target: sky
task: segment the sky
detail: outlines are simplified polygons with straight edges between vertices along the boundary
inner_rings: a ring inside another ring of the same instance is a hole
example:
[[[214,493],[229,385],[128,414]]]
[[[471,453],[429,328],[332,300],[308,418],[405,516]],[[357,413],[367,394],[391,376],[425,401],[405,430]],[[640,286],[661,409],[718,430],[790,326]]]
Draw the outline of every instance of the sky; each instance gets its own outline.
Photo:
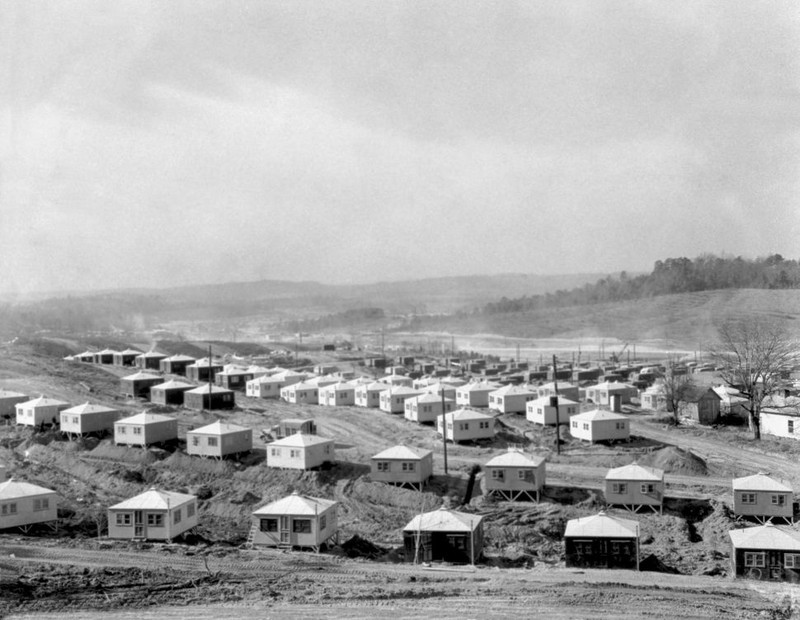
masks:
[[[800,258],[800,11],[795,1],[467,1],[148,1],[9,0],[0,4],[0,217],[0,292],[145,287],[269,279],[354,283],[491,273],[597,273],[650,270],[656,260],[707,253]]]

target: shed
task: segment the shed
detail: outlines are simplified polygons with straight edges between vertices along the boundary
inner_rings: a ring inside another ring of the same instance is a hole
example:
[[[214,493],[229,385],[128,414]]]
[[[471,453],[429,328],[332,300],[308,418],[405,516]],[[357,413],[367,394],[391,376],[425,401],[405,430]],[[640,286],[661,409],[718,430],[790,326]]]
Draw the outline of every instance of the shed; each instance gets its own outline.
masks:
[[[136,357],[138,357],[143,352],[129,348],[122,351],[116,352],[113,355],[113,364],[120,366],[134,366]]]
[[[227,456],[233,456],[250,452],[253,446],[253,434],[252,429],[220,421],[216,421],[208,425],[186,432],[186,454],[221,459]]]
[[[159,368],[163,373],[185,376],[187,367],[196,362],[197,360],[191,356],[176,354],[159,361]]]
[[[398,445],[382,451],[371,457],[371,480],[388,483],[421,491],[426,482],[430,479],[433,473],[433,454],[430,450]]]
[[[578,402],[563,397],[547,396],[526,402],[526,419],[536,424],[544,426],[556,426],[558,416],[558,422],[562,424],[568,424],[569,418],[580,412],[580,406]]]
[[[108,526],[109,538],[116,539],[145,540],[161,540],[170,541],[197,526],[198,522],[197,507],[197,497],[193,495],[158,490],[153,487],[145,492],[108,508]]]
[[[252,513],[253,520],[251,540],[254,545],[278,547],[292,547],[311,548],[318,552],[323,545],[332,540],[338,542],[337,501],[305,496],[295,492],[288,496],[259,508]]]
[[[196,387],[191,384],[175,380],[172,380],[150,387],[150,400],[153,404],[182,406],[184,403],[184,393]]]
[[[214,374],[214,381],[216,385],[231,390],[245,390],[247,382],[254,379],[256,375],[245,368],[222,368],[224,369]]]
[[[503,413],[525,413],[527,402],[537,399],[537,392],[529,386],[519,385],[506,385],[490,393],[488,399],[488,408]]]
[[[156,375],[140,371],[140,372],[120,378],[120,393],[127,397],[142,398],[149,398],[151,387],[163,383],[164,379],[160,375]]]
[[[357,386],[355,392],[355,402],[356,406],[371,408],[377,408],[380,404],[380,394],[390,388],[388,384],[380,382],[371,382],[373,383],[364,384]]]
[[[638,512],[643,508],[648,508],[663,515],[663,502],[665,485],[664,480],[664,470],[642,466],[634,462],[628,465],[608,470],[605,479],[605,493],[606,501],[609,506],[620,506],[633,512]]]
[[[135,365],[143,370],[159,370],[160,366],[160,361],[169,356],[155,351],[149,351],[140,355],[135,358]]]
[[[121,419],[114,423],[114,440],[116,445],[148,446],[154,444],[160,444],[178,439],[178,419],[163,415],[145,412]]]
[[[450,413],[437,417],[437,431],[440,435],[444,434],[443,420],[446,420],[446,439],[451,440],[455,443],[459,442],[493,438],[495,434],[495,420],[492,416],[476,411],[462,408]]]
[[[379,397],[380,403],[379,408],[383,411],[389,413],[404,413],[405,409],[405,403],[406,399],[419,396],[421,392],[405,385],[392,386],[387,390],[381,392]]]
[[[786,525],[777,525],[770,522],[757,526],[730,530],[728,534],[731,541],[731,553],[732,573],[736,576],[765,581],[782,581],[796,584],[800,582],[800,532]]]
[[[788,409],[770,408],[762,408],[760,415],[760,425],[762,434],[767,434],[796,440],[800,439],[800,412],[795,408]]]
[[[333,439],[328,439],[313,435],[309,435],[302,433],[297,433],[267,444],[267,466],[274,468],[308,470],[317,468],[329,463],[335,462],[335,444]]]
[[[36,427],[42,424],[54,424],[58,423],[60,412],[70,407],[70,404],[65,402],[40,396],[39,398],[34,399],[20,403],[15,405],[16,413],[16,423],[20,425],[32,426]]]
[[[666,390],[663,384],[659,383],[655,383],[646,389],[640,392],[640,404],[643,409],[655,411],[664,411],[667,407]]]
[[[639,547],[640,537],[639,522],[607,515],[604,511],[588,517],[568,520],[564,535],[566,566],[581,568],[614,568],[639,569]]]
[[[630,428],[629,421],[624,415],[604,410],[596,409],[575,415],[570,418],[570,434],[577,439],[588,441],[593,443],[603,441],[620,441],[630,439]]]
[[[216,373],[222,371],[224,366],[220,361],[211,359],[206,357],[195,361],[194,363],[186,366],[186,377],[191,381],[198,383],[205,383],[214,380]]]
[[[489,401],[489,394],[501,387],[500,384],[482,381],[468,383],[456,389],[456,405],[463,407],[488,407]]]
[[[94,353],[88,350],[73,356],[72,355],[73,361],[77,361],[87,363],[94,363]]]
[[[114,356],[120,352],[107,348],[94,354],[94,360],[93,360],[95,364],[109,364],[109,365],[114,363]]]
[[[34,525],[40,523],[57,523],[57,495],[55,491],[40,486],[11,479],[0,481],[0,530],[17,527],[26,532]]]
[[[121,415],[120,410],[97,404],[88,403],[63,410],[60,415],[60,432],[70,435],[82,435],[92,433],[98,433],[113,432],[114,424]]]
[[[6,418],[6,416],[11,417],[15,416],[16,412],[16,405],[30,400],[27,395],[21,393],[5,390],[0,390],[0,419]]]
[[[280,393],[281,399],[293,404],[319,404],[319,389],[314,385],[304,381],[290,385],[281,389]]]
[[[793,505],[794,498],[792,486],[773,477],[765,472],[733,479],[732,483],[733,503],[733,512],[738,517],[751,518],[759,522],[763,522],[771,520],[782,520],[788,523],[793,523],[794,512]]]
[[[442,399],[441,394],[426,393],[413,397],[409,398],[404,401],[404,417],[409,420],[419,423],[431,424],[435,422],[438,416],[453,411],[455,407],[455,402],[449,398]]]
[[[355,386],[348,382],[342,381],[321,387],[318,391],[318,401],[320,405],[327,406],[349,406],[355,404]]]
[[[682,392],[679,404],[679,409],[680,415],[694,420],[701,424],[709,425],[717,423],[720,417],[720,408],[721,398],[714,390],[709,387],[689,386]]]
[[[516,448],[509,448],[507,452],[491,459],[484,465],[484,491],[487,496],[494,496],[508,501],[531,500],[539,501],[541,490],[545,487],[546,472],[545,457],[529,455]]]
[[[440,561],[454,563],[466,563],[473,564],[481,559],[484,539],[482,516],[474,514],[459,512],[442,507],[437,510],[417,515],[403,528],[403,535],[406,559],[413,559],[414,563]]]
[[[731,415],[746,419],[748,415],[747,407],[749,403],[748,399],[742,396],[740,391],[734,388],[728,386],[720,385],[712,388],[720,398],[720,413],[723,415]]]
[[[235,396],[233,391],[213,385],[203,385],[189,390],[184,391],[184,407],[197,410],[208,410],[231,409],[235,408]]]

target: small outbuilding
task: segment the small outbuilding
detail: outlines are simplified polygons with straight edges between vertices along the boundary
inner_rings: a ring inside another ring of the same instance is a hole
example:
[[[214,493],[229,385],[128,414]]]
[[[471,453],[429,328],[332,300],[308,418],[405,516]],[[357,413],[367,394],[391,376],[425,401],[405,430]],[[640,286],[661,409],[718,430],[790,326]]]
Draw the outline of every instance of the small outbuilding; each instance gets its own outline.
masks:
[[[462,408],[450,413],[442,415],[437,418],[437,432],[455,443],[493,438],[495,434],[495,420],[492,416],[476,411]]]
[[[605,441],[611,442],[628,440],[630,436],[630,427],[629,420],[622,414],[596,409],[575,415],[570,418],[570,433],[575,438],[593,443]]]
[[[234,456],[251,452],[253,445],[253,436],[252,429],[220,421],[216,421],[208,425],[186,432],[186,454],[221,459],[227,456]]]
[[[155,444],[161,444],[178,439],[178,423],[177,419],[159,414],[145,412],[121,419],[114,423],[114,441],[116,445],[147,446]]]
[[[800,532],[789,526],[768,522],[763,525],[738,529],[729,530],[728,534],[731,541],[731,554],[732,572],[735,576],[764,581],[780,581],[796,584],[800,583]]]
[[[305,496],[295,492],[288,496],[259,508],[252,513],[253,520],[251,540],[253,545],[260,546],[310,548],[317,552],[329,541],[338,542],[337,501]]]
[[[150,389],[154,386],[164,382],[163,377],[156,375],[140,371],[132,375],[120,378],[120,391],[123,396],[134,398],[149,398],[150,394]]]
[[[527,402],[526,407],[526,419],[536,424],[544,426],[555,426],[558,422],[562,424],[567,424],[571,416],[576,415],[580,410],[580,406],[578,402],[559,396],[546,396]]]
[[[60,428],[61,432],[70,436],[80,436],[92,433],[102,434],[108,432],[113,432],[114,424],[119,418],[121,414],[120,410],[97,404],[88,403],[63,410],[60,414]]]
[[[522,500],[539,501],[541,492],[545,485],[546,472],[545,457],[526,454],[521,450],[510,447],[507,452],[491,459],[484,466],[484,491],[487,496],[494,497],[509,501],[518,501]]]
[[[114,363],[114,357],[120,352],[107,348],[94,354],[94,360],[93,360],[95,364],[107,364],[109,365]]]
[[[302,433],[297,433],[267,444],[267,466],[273,468],[309,470],[321,467],[327,464],[335,462],[335,443],[333,439],[329,439],[314,435],[309,435]]]
[[[65,402],[47,398],[41,396],[38,398],[26,401],[15,405],[16,413],[16,424],[21,425],[32,426],[36,427],[45,424],[57,424],[59,420],[60,412],[70,407],[70,404]]]
[[[432,562],[465,563],[474,564],[481,559],[484,541],[483,518],[479,515],[459,512],[442,507],[437,510],[417,515],[403,528],[403,535],[406,559],[415,563]]]
[[[215,385],[205,384],[183,392],[184,406],[187,408],[197,410],[222,410],[233,409],[235,406],[235,396],[233,391]]]
[[[701,424],[708,425],[716,424],[719,420],[721,411],[720,409],[721,399],[718,393],[709,387],[689,386],[681,393],[681,398],[678,404],[680,415],[691,419]]]
[[[196,362],[196,358],[186,355],[176,354],[161,360],[160,359],[159,366],[160,371],[167,374],[171,374],[185,376],[187,367]]]
[[[205,383],[214,381],[216,373],[221,372],[224,367],[223,363],[217,360],[206,358],[202,358],[186,366],[186,376],[188,380],[197,383]]]
[[[116,352],[113,355],[113,364],[119,366],[135,366],[135,359],[143,352],[129,348],[122,351]]]
[[[494,391],[489,394],[488,407],[501,413],[525,413],[527,403],[537,398],[537,392],[533,388],[523,385],[515,385],[509,384]]]
[[[737,478],[732,480],[733,506],[733,512],[738,517],[751,518],[759,522],[781,520],[791,524],[794,520],[794,498],[792,486],[765,473],[760,473],[753,475]]]
[[[15,480],[11,478],[4,481],[0,477],[0,530],[11,528],[19,528],[26,533],[32,526],[39,523],[46,523],[57,524],[57,495],[55,491],[39,486]]]
[[[185,392],[197,386],[184,382],[175,380],[171,380],[166,382],[155,385],[150,388],[150,401],[154,404],[180,406],[184,404],[184,396]]]
[[[399,445],[379,452],[371,458],[371,476],[372,480],[396,485],[422,491],[423,487],[433,474],[433,453],[429,450]]]
[[[298,433],[302,433],[310,435],[317,435],[317,428],[315,422],[311,419],[286,418],[282,420],[269,431],[278,439],[280,439]]]
[[[636,463],[631,464],[609,470],[605,478],[605,491],[606,501],[609,506],[619,506],[634,512],[638,512],[644,508],[649,508],[654,512],[663,513],[664,484],[664,470],[642,466]]]
[[[171,541],[198,525],[197,504],[197,497],[193,495],[159,490],[152,488],[145,492],[108,508],[108,528],[109,538],[135,540],[158,540]]]
[[[373,382],[357,386],[355,392],[355,402],[356,406],[368,408],[378,408],[380,405],[380,394],[390,388],[388,384],[380,382]]]
[[[588,517],[568,520],[564,536],[566,566],[578,568],[610,568],[639,569],[639,551],[640,535],[639,522],[607,515],[604,511]]]
[[[155,351],[149,351],[135,357],[135,366],[143,370],[159,370],[161,361],[169,356]]]

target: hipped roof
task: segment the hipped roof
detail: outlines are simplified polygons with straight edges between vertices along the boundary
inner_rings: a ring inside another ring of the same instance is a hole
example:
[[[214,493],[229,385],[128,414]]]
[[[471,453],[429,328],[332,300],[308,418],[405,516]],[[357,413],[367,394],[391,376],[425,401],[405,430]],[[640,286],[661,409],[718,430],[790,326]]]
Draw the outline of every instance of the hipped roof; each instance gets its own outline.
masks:
[[[481,522],[483,517],[479,515],[458,512],[443,508],[434,511],[415,516],[404,528],[404,532],[424,531],[429,532],[470,532],[475,530]]]
[[[473,410],[461,408],[453,412],[443,414],[448,421],[478,420],[495,419],[492,415],[485,414],[481,412]]]
[[[160,491],[154,488],[152,488],[143,493],[110,507],[113,510],[136,510],[159,509],[172,509],[192,501],[196,500],[196,496],[174,492],[164,491]]]
[[[386,460],[420,460],[433,453],[431,450],[413,447],[398,445],[399,446],[394,446],[382,451],[372,457],[373,460],[379,459]]]
[[[295,515],[310,516],[322,513],[332,507],[338,505],[336,501],[301,495],[294,491],[292,494],[288,496],[259,508],[252,513],[254,516],[273,515]]]
[[[791,487],[765,473],[759,473],[750,476],[735,478],[732,483],[732,488],[736,491],[740,491],[744,490],[751,491],[763,491],[790,492],[794,491]]]
[[[91,404],[87,402],[87,403],[75,406],[65,410],[61,413],[75,415],[87,414],[91,413],[112,412],[117,412],[118,410],[105,406],[97,404]]]
[[[251,429],[234,424],[226,423],[218,420],[210,424],[187,432],[187,434],[193,433],[198,434],[211,434],[220,436],[228,434],[234,434],[249,430]]]
[[[218,386],[211,384],[204,384],[194,388],[185,392],[187,394],[206,394],[210,393],[214,394],[225,393],[233,393],[231,390]]]
[[[184,390],[193,389],[196,385],[176,380],[171,380],[164,383],[153,386],[153,389],[164,390],[180,389]]]
[[[40,395],[40,397],[21,403],[17,404],[17,407],[39,407],[68,405],[68,403],[54,399],[46,398]]]
[[[567,521],[564,537],[579,537],[624,538],[639,537],[638,522],[611,516],[602,512],[596,515]]]
[[[767,523],[763,525],[731,530],[728,533],[734,547],[740,549],[800,551],[800,533],[789,526]]]
[[[178,421],[174,418],[160,414],[143,412],[117,421],[115,424],[148,424],[169,421]]]
[[[571,416],[570,420],[584,421],[582,422],[599,421],[627,420],[626,416],[605,410],[596,409]]]
[[[637,463],[632,463],[621,467],[610,469],[607,473],[605,478],[608,480],[626,480],[649,481],[664,481],[664,470],[642,466]]]
[[[486,463],[486,467],[504,466],[515,467],[538,467],[545,461],[545,457],[530,455],[526,454],[518,450],[508,450],[508,452],[499,455],[491,459]]]
[[[297,433],[273,442],[267,445],[281,447],[306,447],[326,443],[333,443],[333,439],[325,438],[316,435],[312,435],[304,433]]]
[[[164,380],[160,375],[156,375],[149,373],[140,371],[131,375],[126,376],[121,378],[121,380],[130,381],[155,380]]]
[[[55,491],[29,483],[17,481],[12,478],[4,482],[0,482],[0,500],[9,500],[55,493]]]

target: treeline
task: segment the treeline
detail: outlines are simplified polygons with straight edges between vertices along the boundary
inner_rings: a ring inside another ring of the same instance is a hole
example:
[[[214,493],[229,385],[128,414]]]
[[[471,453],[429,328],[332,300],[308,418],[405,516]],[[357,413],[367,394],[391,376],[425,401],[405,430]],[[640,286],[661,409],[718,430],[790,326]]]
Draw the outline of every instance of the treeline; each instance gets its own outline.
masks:
[[[341,312],[330,314],[314,319],[287,321],[281,323],[282,331],[299,332],[315,332],[339,328],[348,328],[354,326],[363,326],[368,323],[385,320],[386,316],[383,308],[373,307],[350,309]]]
[[[572,289],[514,299],[503,298],[499,301],[487,304],[480,312],[488,315],[558,307],[582,305],[647,298],[664,295],[710,290],[744,288],[771,289],[787,289],[800,288],[800,263],[795,260],[788,260],[777,254],[751,260],[740,257],[730,258],[711,255],[703,255],[693,260],[683,257],[656,261],[652,273],[630,277],[624,271],[617,277],[606,277],[595,283]]]

